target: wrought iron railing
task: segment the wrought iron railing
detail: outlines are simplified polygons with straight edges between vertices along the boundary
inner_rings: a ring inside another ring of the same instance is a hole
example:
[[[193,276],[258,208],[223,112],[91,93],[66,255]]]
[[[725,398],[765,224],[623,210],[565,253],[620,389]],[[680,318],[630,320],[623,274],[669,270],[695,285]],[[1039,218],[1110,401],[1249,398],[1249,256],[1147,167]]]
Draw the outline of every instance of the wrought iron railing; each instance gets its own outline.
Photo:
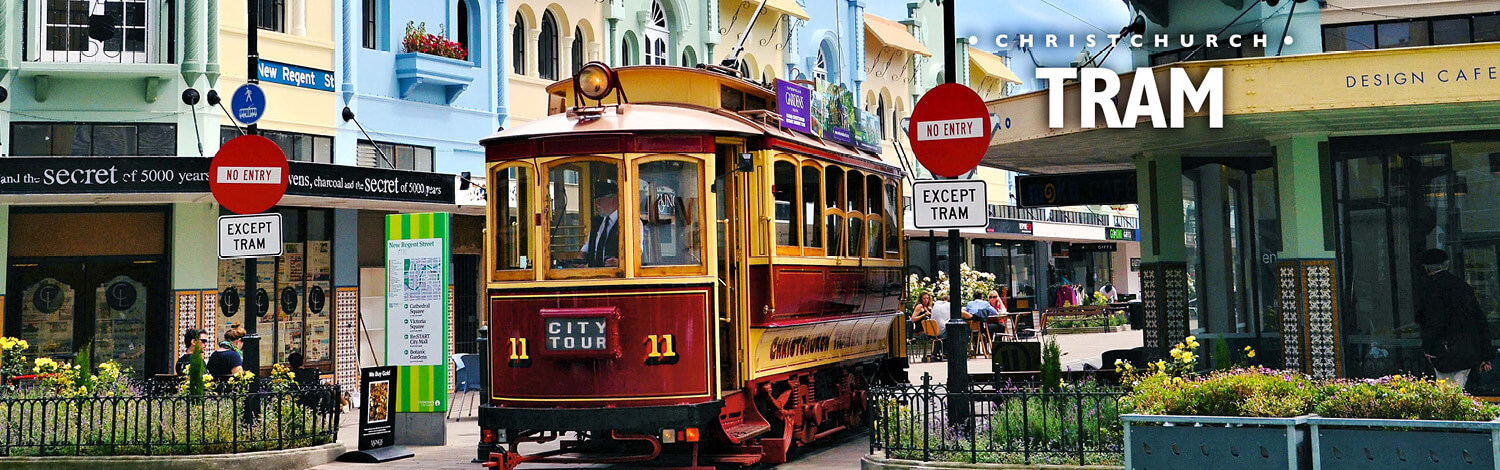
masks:
[[[1090,382],[1065,385],[1058,390],[1045,391],[1034,384],[1000,385],[982,384],[961,392],[949,391],[945,384],[932,384],[930,375],[924,374],[922,383],[873,388],[870,392],[871,452],[884,452],[885,457],[908,460],[989,463],[1081,465],[1118,464],[1123,460],[1123,428],[1119,416],[1124,391]],[[953,420],[949,407],[959,407],[963,410],[958,421]]]
[[[26,398],[35,394],[12,390],[0,397],[0,456],[108,455],[180,455],[233,453],[306,447],[334,442],[338,431],[341,407],[338,388],[331,385],[309,385],[284,390],[252,393],[210,393],[200,396],[164,392],[172,386],[129,396],[103,396]]]

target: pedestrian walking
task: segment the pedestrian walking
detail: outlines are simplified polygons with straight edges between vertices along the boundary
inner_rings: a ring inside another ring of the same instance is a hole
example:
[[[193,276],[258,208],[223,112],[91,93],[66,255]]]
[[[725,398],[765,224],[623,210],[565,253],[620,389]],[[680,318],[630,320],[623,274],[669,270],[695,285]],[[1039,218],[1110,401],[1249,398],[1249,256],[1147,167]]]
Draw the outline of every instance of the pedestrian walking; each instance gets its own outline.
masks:
[[[1423,352],[1435,371],[1438,379],[1455,384],[1461,389],[1465,386],[1471,371],[1477,369],[1482,373],[1491,370],[1490,359],[1494,353],[1484,313],[1480,309],[1473,288],[1449,269],[1449,255],[1441,249],[1430,249],[1422,253],[1420,261],[1427,275],[1417,292],[1416,320],[1420,326]]]

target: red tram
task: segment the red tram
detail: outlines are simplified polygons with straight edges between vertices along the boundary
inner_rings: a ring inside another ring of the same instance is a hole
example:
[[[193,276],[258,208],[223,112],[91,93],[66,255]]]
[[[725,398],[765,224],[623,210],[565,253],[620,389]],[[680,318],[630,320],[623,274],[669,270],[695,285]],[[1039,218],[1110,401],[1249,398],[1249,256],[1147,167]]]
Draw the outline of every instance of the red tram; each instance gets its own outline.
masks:
[[[491,396],[480,409],[481,449],[496,467],[510,469],[523,462],[651,462],[684,465],[780,463],[793,448],[863,424],[866,407],[864,390],[872,383],[905,378],[904,330],[899,312],[902,267],[900,170],[856,149],[778,127],[775,93],[759,84],[710,70],[655,66],[608,68],[596,63],[582,68],[576,77],[550,85],[551,115],[484,138],[490,199],[487,234]],[[563,439],[558,450],[522,455],[518,444]]]

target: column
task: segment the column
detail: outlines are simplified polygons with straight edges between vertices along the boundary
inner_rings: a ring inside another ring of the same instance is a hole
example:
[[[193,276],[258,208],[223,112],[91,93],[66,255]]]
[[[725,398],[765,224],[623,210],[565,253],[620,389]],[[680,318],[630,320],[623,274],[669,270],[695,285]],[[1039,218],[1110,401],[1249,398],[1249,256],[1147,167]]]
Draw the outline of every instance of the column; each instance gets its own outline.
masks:
[[[172,205],[170,250],[171,268],[171,290],[174,309],[169,322],[163,322],[174,327],[170,333],[173,348],[169,358],[173,359],[186,352],[186,345],[182,343],[182,332],[188,328],[203,328],[205,318],[214,319],[217,312],[217,282],[218,278],[217,229],[218,205],[210,203],[177,203]]]
[[[1283,250],[1277,254],[1278,309],[1281,317],[1284,367],[1302,371],[1317,377],[1334,377],[1342,375],[1341,345],[1338,340],[1339,326],[1333,233],[1331,225],[1332,203],[1331,175],[1326,151],[1327,139],[1324,135],[1302,134],[1271,139],[1275,157]]]
[[[1144,342],[1148,357],[1165,355],[1172,345],[1188,336],[1187,276],[1181,155],[1152,153],[1137,157],[1138,195],[1142,234],[1141,290],[1144,321]]]
[[[335,209],[334,216],[333,250],[334,312],[335,383],[345,390],[352,390],[357,387],[359,365],[358,336],[359,285],[358,246],[359,219],[357,209]]]
[[[527,28],[525,32],[527,43],[525,62],[527,73],[532,76],[540,77],[540,57],[541,53],[539,45],[540,29],[537,27]]]
[[[206,40],[204,29],[206,24],[204,11],[207,6],[203,0],[188,0],[182,3],[184,7],[183,16],[183,34],[185,38],[181,71],[188,87],[195,86],[196,78],[205,72],[204,56]],[[164,56],[169,52],[166,47],[157,47],[157,54]],[[163,44],[172,44],[168,41]]]
[[[5,312],[8,311],[5,307],[6,297],[7,292],[4,286],[8,286],[8,250],[9,242],[8,238],[9,228],[9,212],[10,204],[0,205],[0,325],[4,325]],[[3,336],[20,337],[20,331],[3,331]]]
[[[289,32],[293,35],[303,37],[307,36],[306,23],[306,0],[290,0],[292,11],[287,14],[290,24]],[[353,38],[346,38],[347,41]]]
[[[1232,235],[1227,209],[1234,201],[1230,201],[1224,166],[1218,165],[1206,165],[1195,170],[1199,177],[1199,188],[1198,212],[1201,221],[1198,245],[1200,250],[1202,266],[1201,278],[1197,280],[1198,320],[1200,328],[1205,332],[1214,334],[1216,342],[1219,335],[1235,332],[1235,320],[1232,310],[1234,302],[1234,260],[1231,256],[1230,239]]]
[[[572,56],[574,36],[570,29],[568,32],[559,34],[558,77],[569,77],[578,71],[572,69]],[[586,59],[583,63],[587,63]]]

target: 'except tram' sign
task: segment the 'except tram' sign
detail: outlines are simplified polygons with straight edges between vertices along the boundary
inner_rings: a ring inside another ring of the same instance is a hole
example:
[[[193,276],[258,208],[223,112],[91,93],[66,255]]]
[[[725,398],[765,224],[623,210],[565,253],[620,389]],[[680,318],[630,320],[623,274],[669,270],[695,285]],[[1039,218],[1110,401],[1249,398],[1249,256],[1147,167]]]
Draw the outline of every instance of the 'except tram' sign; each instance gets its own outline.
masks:
[[[252,258],[266,256],[282,256],[282,216],[279,212],[247,215],[228,215],[219,217],[218,229],[218,254],[220,259]]]
[[[913,182],[913,221],[916,228],[927,229],[983,228],[989,225],[986,210],[987,199],[986,186],[984,180],[936,180]]]

